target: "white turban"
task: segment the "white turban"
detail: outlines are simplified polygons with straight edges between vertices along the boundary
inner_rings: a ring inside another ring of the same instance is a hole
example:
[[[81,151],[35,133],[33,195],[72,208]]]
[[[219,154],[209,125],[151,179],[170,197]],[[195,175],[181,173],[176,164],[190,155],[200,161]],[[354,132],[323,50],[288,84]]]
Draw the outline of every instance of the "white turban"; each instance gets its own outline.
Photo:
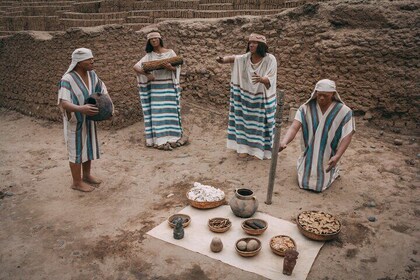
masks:
[[[337,91],[336,90],[336,85],[334,81],[327,79],[322,79],[316,83],[314,90],[311,95],[311,97],[305,104],[309,102],[310,100],[315,99],[317,95],[315,94],[319,91],[320,92],[334,92],[335,101],[336,100],[344,104],[344,103],[341,99]]]
[[[159,32],[151,32],[147,34],[147,40],[148,40],[155,38],[162,38]]]
[[[93,58],[93,54],[91,50],[86,48],[77,48],[72,54],[72,60],[71,64],[65,74],[69,73],[70,72],[74,69],[78,62],[80,62],[88,59]]]

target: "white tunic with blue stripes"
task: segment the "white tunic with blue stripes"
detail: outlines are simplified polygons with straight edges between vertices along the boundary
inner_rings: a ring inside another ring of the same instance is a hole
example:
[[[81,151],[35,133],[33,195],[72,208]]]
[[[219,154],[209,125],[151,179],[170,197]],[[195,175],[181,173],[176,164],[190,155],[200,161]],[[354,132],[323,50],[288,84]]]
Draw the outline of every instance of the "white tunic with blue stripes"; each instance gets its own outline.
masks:
[[[74,112],[68,113],[61,108],[63,114],[64,134],[69,156],[69,161],[73,163],[82,163],[91,160],[98,159],[100,156],[99,145],[97,134],[96,123],[90,120],[86,120],[86,115],[79,112]],[[65,74],[60,81],[60,87],[58,93],[58,105],[61,99],[77,105],[84,105],[87,98],[92,94],[96,92],[100,92],[104,94],[108,93],[105,85],[98,77],[94,71],[89,71],[88,73],[89,85],[86,85],[81,77],[75,71]]]
[[[144,117],[146,143],[148,146],[164,144],[168,142],[175,142],[181,138],[183,132],[182,129],[180,111],[180,88],[179,84],[180,70],[180,66],[177,66],[175,72],[170,71],[165,69],[152,71],[156,79],[152,81],[148,81],[145,75],[138,75],[139,89],[140,99]],[[171,50],[161,54],[153,52],[147,54],[136,64],[141,67],[142,63],[157,60],[164,59],[176,56],[175,51]]]
[[[302,124],[302,147],[303,153],[298,160],[297,164],[298,178],[300,188],[320,192],[328,188],[331,184],[339,175],[338,164],[328,173],[325,171],[328,165],[330,158],[335,155],[340,142],[345,137],[355,130],[353,114],[351,109],[341,102],[338,95],[338,101],[334,101],[323,115],[316,99],[312,99],[300,107],[296,114],[295,119]]]
[[[240,153],[244,153],[255,156],[260,159],[270,159],[273,139],[273,131],[275,122],[274,118],[276,107],[277,62],[275,56],[268,54],[257,64],[251,64],[251,52],[243,55],[237,55],[233,64],[230,93],[230,104],[228,130],[227,148],[233,149]],[[253,84],[251,77],[255,73],[262,77],[268,77],[271,87],[267,89],[263,83]]]

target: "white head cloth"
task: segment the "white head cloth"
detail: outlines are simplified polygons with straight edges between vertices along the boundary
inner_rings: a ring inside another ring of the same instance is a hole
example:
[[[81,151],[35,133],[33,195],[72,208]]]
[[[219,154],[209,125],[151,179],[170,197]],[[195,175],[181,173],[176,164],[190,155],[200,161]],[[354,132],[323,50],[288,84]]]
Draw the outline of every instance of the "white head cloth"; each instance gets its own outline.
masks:
[[[311,95],[310,99],[305,102],[305,104],[309,102],[311,100],[316,98],[317,94],[317,92],[332,92],[336,93],[334,95],[335,100],[344,104],[344,103],[341,99],[337,91],[336,90],[336,85],[334,81],[327,79],[322,79],[316,83],[314,90]]]
[[[78,62],[80,62],[88,59],[93,58],[93,54],[91,50],[86,48],[77,48],[72,54],[72,60],[71,64],[65,74],[69,73],[70,72],[74,69]]]
[[[267,45],[266,37],[262,35],[254,33],[252,33],[249,37],[249,38],[248,42],[252,41],[261,42]]]
[[[147,40],[149,40],[155,38],[161,38],[161,36],[159,32],[151,32],[147,34]]]

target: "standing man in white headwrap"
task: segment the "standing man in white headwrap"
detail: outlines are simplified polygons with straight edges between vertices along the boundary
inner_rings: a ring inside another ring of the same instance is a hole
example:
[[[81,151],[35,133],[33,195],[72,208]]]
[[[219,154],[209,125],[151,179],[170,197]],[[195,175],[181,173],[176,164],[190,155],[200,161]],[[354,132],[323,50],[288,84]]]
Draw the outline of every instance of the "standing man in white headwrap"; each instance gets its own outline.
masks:
[[[352,110],[344,104],[337,92],[335,82],[324,78],[317,83],[310,99],[301,106],[297,112],[294,121],[281,142],[279,151],[282,151],[295,137],[300,128],[302,128],[302,144],[303,154],[298,158],[297,166],[299,187],[303,189],[321,192],[329,187],[334,180],[339,176],[338,163],[350,143],[355,130],[355,125]]]
[[[89,192],[94,190],[93,186],[97,186],[102,182],[91,174],[91,161],[100,158],[99,143],[97,136],[96,125],[95,121],[87,120],[85,116],[92,116],[98,114],[99,109],[94,105],[84,103],[91,94],[96,93],[108,94],[105,84],[101,81],[93,70],[93,65],[94,61],[92,51],[85,48],[78,48],[72,54],[72,61],[70,66],[60,81],[60,87],[58,93],[58,104],[62,112],[64,125],[64,134],[69,156],[69,162],[73,180],[71,188],[84,192]]]
[[[246,53],[241,55],[218,57],[216,61],[219,63],[233,63],[230,87],[230,104],[228,130],[227,148],[235,150],[240,158],[246,158],[249,156],[253,156],[259,159],[270,159],[273,140],[274,118],[276,107],[277,62],[275,57],[269,53],[266,38],[265,36],[253,33],[249,37]]]

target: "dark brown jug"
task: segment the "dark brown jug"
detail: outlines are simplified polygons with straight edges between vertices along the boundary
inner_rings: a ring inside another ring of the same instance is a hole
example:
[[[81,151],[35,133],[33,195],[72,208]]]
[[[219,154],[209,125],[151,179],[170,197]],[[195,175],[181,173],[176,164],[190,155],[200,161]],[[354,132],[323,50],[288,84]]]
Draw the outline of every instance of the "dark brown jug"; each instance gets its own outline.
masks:
[[[110,119],[112,117],[113,109],[113,104],[108,94],[96,93],[94,93],[87,98],[86,103],[87,104],[92,104],[97,106],[99,110],[98,114],[92,116],[85,117],[89,120],[98,121],[102,121]]]

